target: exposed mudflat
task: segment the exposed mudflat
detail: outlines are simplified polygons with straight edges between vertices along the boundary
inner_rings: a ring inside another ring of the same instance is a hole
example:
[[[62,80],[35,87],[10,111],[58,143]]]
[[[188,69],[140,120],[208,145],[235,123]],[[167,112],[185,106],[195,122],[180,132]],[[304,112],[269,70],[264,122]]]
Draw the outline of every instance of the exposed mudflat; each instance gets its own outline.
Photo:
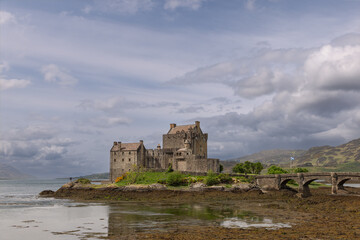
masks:
[[[259,190],[253,189],[246,191],[227,191],[223,189],[189,190],[161,190],[141,189],[135,190],[113,189],[67,188],[56,192],[55,197],[68,198],[80,200],[101,201],[160,201],[171,201],[186,202],[209,201],[219,202],[235,201],[251,203],[258,205],[264,215],[281,222],[285,222],[292,227],[267,228],[263,227],[250,227],[244,228],[233,226],[207,226],[194,224],[188,225],[181,224],[165,231],[152,231],[125,233],[111,234],[106,238],[111,239],[226,239],[360,239],[360,189],[346,188],[354,194],[340,195],[330,195],[330,188],[310,189],[313,195],[307,198],[299,198],[291,191],[282,191],[263,193]]]
[[[265,212],[271,210],[274,217],[285,219],[292,224],[292,228],[279,228],[275,229],[259,228],[235,228],[213,227],[191,226],[181,226],[177,229],[172,231],[142,234],[133,238],[138,239],[234,239],[360,239],[360,196],[329,195],[329,188],[312,190],[313,196],[303,199],[281,193],[263,194],[259,196],[252,195],[239,197],[242,198],[253,198],[255,202],[260,197]],[[247,195],[246,193],[240,195]]]

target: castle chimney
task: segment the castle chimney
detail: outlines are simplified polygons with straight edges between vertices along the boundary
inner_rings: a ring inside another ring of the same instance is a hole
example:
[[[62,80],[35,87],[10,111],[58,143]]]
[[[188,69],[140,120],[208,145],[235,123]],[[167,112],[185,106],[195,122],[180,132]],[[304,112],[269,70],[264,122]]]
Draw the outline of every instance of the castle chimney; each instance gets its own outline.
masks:
[[[138,141],[142,144],[143,144],[143,140]]]
[[[117,142],[114,142],[113,146],[114,144],[114,146],[117,145]]]
[[[161,148],[160,144],[158,144],[157,147],[158,150],[162,149]]]
[[[195,123],[196,127],[200,128],[200,121],[195,121]]]
[[[176,124],[175,123],[171,123],[170,125],[170,129],[177,127],[176,126]]]
[[[119,145],[119,149],[121,150],[121,142],[116,143]]]

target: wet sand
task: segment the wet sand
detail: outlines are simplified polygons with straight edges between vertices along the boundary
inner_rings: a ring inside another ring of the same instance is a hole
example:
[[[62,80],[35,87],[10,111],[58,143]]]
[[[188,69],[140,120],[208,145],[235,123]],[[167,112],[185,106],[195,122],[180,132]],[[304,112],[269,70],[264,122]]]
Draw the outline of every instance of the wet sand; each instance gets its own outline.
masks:
[[[146,202],[165,202],[190,203],[208,201],[225,205],[229,202],[236,202],[244,206],[248,205],[254,212],[280,223],[288,224],[292,227],[249,227],[243,228],[214,224],[215,225],[194,222],[174,224],[165,229],[160,229],[136,230],[123,228],[118,231],[116,226],[110,229],[106,239],[228,239],[360,239],[360,189],[354,188],[346,188],[354,194],[338,195],[330,195],[330,187],[311,189],[313,195],[307,198],[299,198],[292,192],[287,190],[271,192],[265,194],[258,190],[243,192],[231,192],[212,190],[198,192],[165,190],[159,191],[144,191],[110,192],[103,190],[105,194],[101,197],[94,190],[78,189],[73,192],[62,192],[61,197],[66,197],[83,201],[96,201],[112,203],[123,201],[139,202],[140,205]],[[121,220],[115,218],[114,223]]]
[[[291,224],[292,228],[265,229],[267,228],[248,228],[244,229],[236,228],[212,227],[192,226],[180,226],[174,231],[150,233],[137,235],[132,239],[190,239],[194,240],[199,239],[360,239],[360,195],[329,195],[329,188],[321,188],[316,190],[312,189],[313,196],[303,199],[292,196],[286,193],[279,193],[265,194],[261,196],[265,213],[278,219],[284,220]],[[358,189],[350,189],[354,192],[358,192]],[[115,237],[111,239],[123,239],[120,237]]]

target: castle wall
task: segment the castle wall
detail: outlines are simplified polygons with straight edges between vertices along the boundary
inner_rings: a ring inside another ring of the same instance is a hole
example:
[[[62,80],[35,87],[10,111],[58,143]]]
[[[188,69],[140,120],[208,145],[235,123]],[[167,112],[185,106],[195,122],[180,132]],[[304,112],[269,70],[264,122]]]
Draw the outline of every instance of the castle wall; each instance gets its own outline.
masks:
[[[159,169],[163,168],[163,155],[161,150],[159,149],[147,149],[146,152],[146,162],[145,167],[148,168],[155,169]]]
[[[143,166],[146,162],[146,150],[142,143],[138,150],[125,150],[111,151],[110,154],[110,179],[111,181],[115,181],[115,179],[123,174],[132,170],[135,165],[138,166]]]
[[[163,148],[165,149],[169,149],[176,150],[183,147],[184,143],[184,141],[187,137],[185,132],[178,132],[180,133],[172,134],[164,134],[163,137]]]

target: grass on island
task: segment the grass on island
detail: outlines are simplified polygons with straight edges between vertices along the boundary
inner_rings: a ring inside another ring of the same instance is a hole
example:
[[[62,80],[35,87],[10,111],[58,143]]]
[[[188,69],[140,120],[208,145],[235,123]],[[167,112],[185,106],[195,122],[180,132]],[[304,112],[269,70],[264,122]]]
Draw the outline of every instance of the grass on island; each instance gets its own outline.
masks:
[[[218,174],[210,172],[205,176],[196,176],[187,174],[183,174],[179,172],[162,172],[140,171],[134,171],[124,174],[116,179],[115,184],[117,186],[124,186],[134,184],[144,185],[148,185],[158,183],[173,187],[181,187],[188,186],[193,183],[200,182],[205,184],[209,186],[220,184],[225,184],[226,187],[233,183],[250,182],[254,179],[250,178],[240,177],[231,177],[227,174]]]

